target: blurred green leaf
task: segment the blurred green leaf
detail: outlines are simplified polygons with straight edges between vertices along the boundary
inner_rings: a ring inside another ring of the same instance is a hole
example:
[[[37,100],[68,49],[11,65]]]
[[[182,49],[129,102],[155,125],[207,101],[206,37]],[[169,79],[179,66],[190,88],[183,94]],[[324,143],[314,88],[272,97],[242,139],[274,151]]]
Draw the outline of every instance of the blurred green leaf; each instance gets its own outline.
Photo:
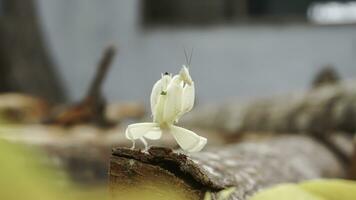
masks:
[[[8,143],[0,139],[0,199],[9,200],[16,200],[20,199],[33,200],[43,199],[48,200],[78,200],[98,199],[102,200],[107,198],[106,189],[81,189],[70,182],[63,174],[52,168],[46,167],[43,164],[47,156],[33,148]]]
[[[252,197],[251,200],[306,200],[356,200],[356,182],[354,181],[343,180],[331,179],[322,179],[320,180],[314,180],[308,181],[298,184],[283,184],[261,191]]]
[[[305,191],[296,185],[294,184],[282,184],[259,192],[250,199],[253,200],[326,200],[322,198]]]
[[[355,181],[345,180],[329,179],[331,180],[318,180],[308,181],[300,184],[300,187],[304,190],[310,193],[317,195],[326,199],[327,200],[356,200],[356,183]]]

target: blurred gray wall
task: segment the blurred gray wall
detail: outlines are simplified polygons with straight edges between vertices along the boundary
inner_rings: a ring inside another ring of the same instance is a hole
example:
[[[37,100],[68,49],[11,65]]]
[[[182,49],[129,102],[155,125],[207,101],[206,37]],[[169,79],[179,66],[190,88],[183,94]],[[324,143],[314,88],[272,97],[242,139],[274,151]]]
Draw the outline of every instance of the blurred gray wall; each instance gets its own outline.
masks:
[[[189,49],[194,47],[194,53],[192,61],[191,73],[196,83],[198,97],[200,102],[220,101],[226,98],[260,96],[282,93],[307,88],[313,76],[323,64],[334,64],[344,78],[356,77],[356,26],[313,26],[305,24],[273,25],[237,25],[187,28],[159,28],[145,29],[140,26],[140,0],[38,0],[44,28],[50,48],[72,98],[79,99],[84,93],[95,71],[95,67],[105,46],[112,43],[119,47],[119,54],[105,85],[105,93],[111,101],[122,100],[138,100],[148,103],[148,99],[152,85],[160,76],[160,72],[177,72],[185,61],[183,47]]]

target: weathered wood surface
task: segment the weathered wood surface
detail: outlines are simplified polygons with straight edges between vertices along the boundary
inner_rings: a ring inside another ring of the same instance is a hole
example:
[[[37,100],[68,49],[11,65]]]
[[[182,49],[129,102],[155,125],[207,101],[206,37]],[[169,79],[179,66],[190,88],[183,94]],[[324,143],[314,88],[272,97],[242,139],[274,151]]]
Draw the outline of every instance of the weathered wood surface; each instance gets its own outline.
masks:
[[[202,108],[197,108],[188,116],[182,119],[182,123],[187,125],[203,127],[209,129],[218,129],[228,133],[239,133],[249,131],[291,132],[297,132],[323,134],[339,131],[350,133],[356,132],[356,94],[356,80],[350,80],[337,84],[321,86],[308,91],[282,96],[276,96],[269,98],[263,98],[255,100],[240,102],[236,101],[219,105],[213,105]]]
[[[201,199],[206,191],[212,191],[213,193],[232,186],[236,187],[236,191],[233,194],[230,199],[235,200],[241,200],[246,199],[260,189],[276,184],[286,182],[296,182],[308,179],[320,178],[327,177],[331,178],[344,177],[346,172],[344,168],[336,156],[327,148],[320,143],[308,136],[285,135],[258,141],[248,141],[224,147],[216,148],[212,148],[206,151],[188,155],[181,153],[173,152],[169,149],[163,148],[152,148],[145,152],[121,148],[114,149],[110,160],[110,185],[111,191],[114,197],[124,192],[123,188],[134,188],[143,185],[153,183],[155,177],[158,179],[165,179],[164,184],[178,185],[184,192],[188,199]]]

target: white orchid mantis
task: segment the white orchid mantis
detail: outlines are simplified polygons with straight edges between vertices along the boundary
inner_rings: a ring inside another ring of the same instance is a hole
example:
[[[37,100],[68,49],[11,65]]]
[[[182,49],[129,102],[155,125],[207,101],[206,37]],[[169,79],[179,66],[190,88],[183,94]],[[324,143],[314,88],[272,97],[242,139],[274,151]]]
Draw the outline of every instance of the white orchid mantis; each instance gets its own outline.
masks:
[[[151,109],[153,118],[153,122],[132,124],[127,127],[125,134],[127,139],[131,140],[133,143],[133,148],[135,148],[135,140],[141,140],[147,149],[147,144],[146,139],[153,140],[157,140],[161,138],[162,133],[168,133],[172,134],[178,144],[184,151],[191,152],[198,152],[206,145],[207,139],[198,135],[191,131],[174,125],[183,115],[191,110],[194,104],[195,96],[195,91],[194,84],[187,68],[184,64],[178,75],[173,76],[167,73],[163,74],[162,75],[161,79],[156,82],[153,87],[150,99],[151,103]]]

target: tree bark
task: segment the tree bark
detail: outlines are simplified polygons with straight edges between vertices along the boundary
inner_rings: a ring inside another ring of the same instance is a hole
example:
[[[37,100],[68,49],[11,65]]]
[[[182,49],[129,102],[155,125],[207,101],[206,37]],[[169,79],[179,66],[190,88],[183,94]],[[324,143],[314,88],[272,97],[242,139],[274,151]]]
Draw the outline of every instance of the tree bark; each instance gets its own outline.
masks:
[[[45,98],[52,102],[60,102],[65,100],[64,92],[53,66],[50,56],[46,47],[37,14],[36,7],[34,0],[1,0],[0,37],[0,92],[22,92]]]
[[[279,183],[300,181],[310,179],[327,177],[331,178],[344,177],[346,172],[344,168],[336,156],[324,146],[308,136],[297,136],[287,135],[258,141],[250,141],[188,155],[183,153],[174,152],[169,149],[153,147],[146,152],[121,148],[114,149],[110,160],[110,188],[113,196],[128,197],[141,191],[146,194],[146,199],[165,198],[172,197],[163,195],[173,195],[188,199],[202,199],[206,192],[211,192],[214,196],[220,191],[232,187],[236,187],[229,199],[236,200],[245,200],[259,190]],[[161,188],[171,190],[170,194],[160,193]]]

